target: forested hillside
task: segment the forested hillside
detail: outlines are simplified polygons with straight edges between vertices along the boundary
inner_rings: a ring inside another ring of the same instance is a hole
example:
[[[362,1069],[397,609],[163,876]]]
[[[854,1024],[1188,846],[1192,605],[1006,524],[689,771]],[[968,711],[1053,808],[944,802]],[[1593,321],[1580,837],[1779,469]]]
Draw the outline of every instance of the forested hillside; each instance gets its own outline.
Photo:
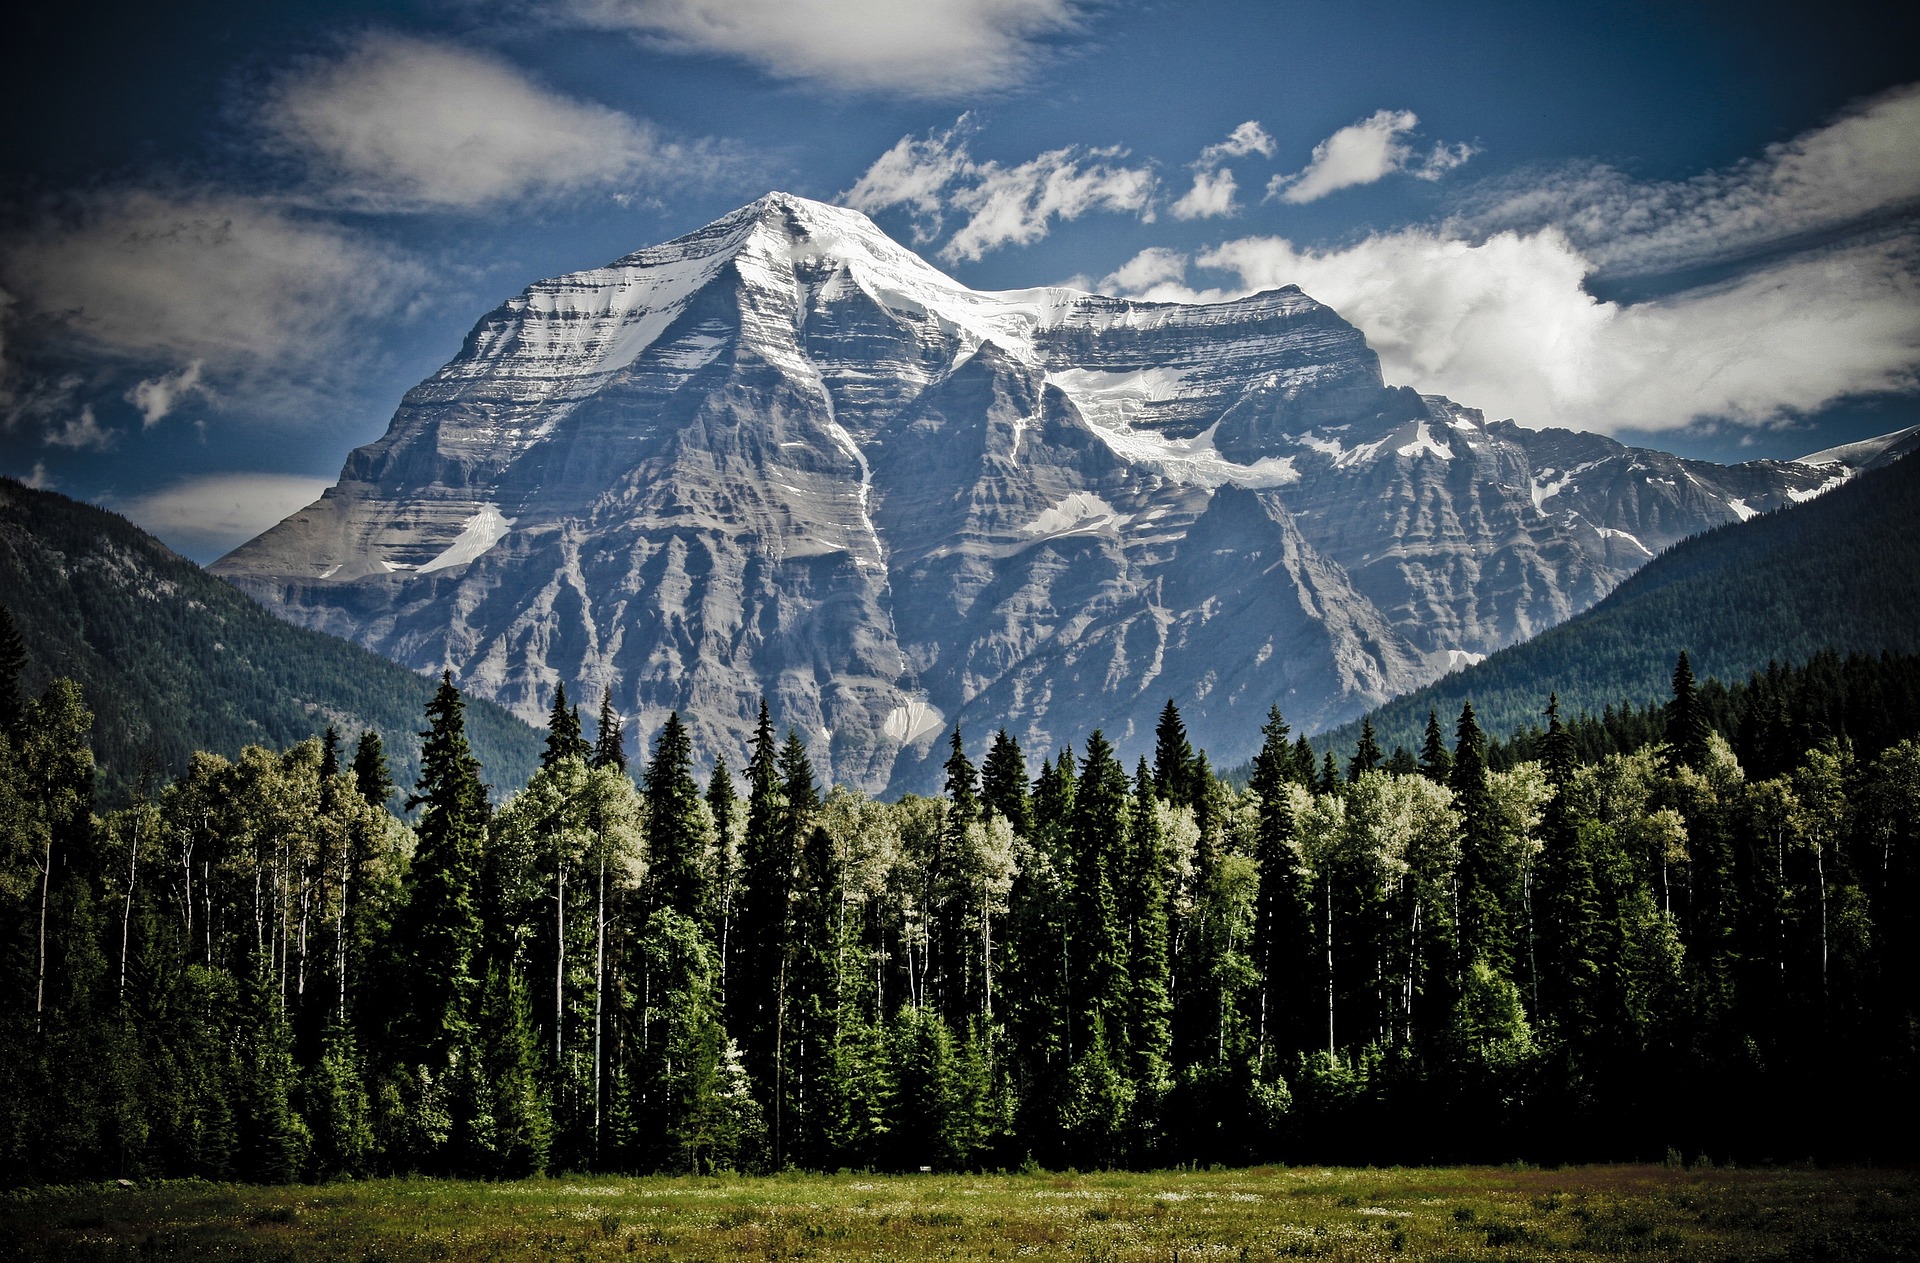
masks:
[[[1823,651],[1920,653],[1920,460],[1903,458],[1863,474],[1812,502],[1706,532],[1666,550],[1589,611],[1529,640],[1376,709],[1367,718],[1382,746],[1418,749],[1429,710],[1450,717],[1470,698],[1488,732],[1502,735],[1541,721],[1546,688],[1557,690],[1564,711],[1601,713],[1607,705],[1651,703],[1663,697],[1676,648],[1688,650],[1697,673],[1732,682],[1766,670],[1770,662],[1803,662]],[[1358,720],[1317,738],[1350,753],[1360,735]]]
[[[103,801],[123,801],[145,768],[167,777],[179,774],[195,749],[235,756],[249,743],[282,748],[319,733],[331,723],[350,734],[368,726],[380,731],[404,781],[417,770],[417,731],[434,683],[344,640],[291,626],[115,514],[0,478],[0,603],[11,611],[27,650],[26,686],[35,693],[54,675],[77,680],[96,719],[93,740]],[[535,764],[540,739],[527,725],[491,703],[475,702],[468,713],[472,740],[495,783],[506,791],[523,784]]]
[[[1099,732],[1030,764],[1003,731],[977,767],[952,732],[943,795],[885,803],[819,784],[799,736],[779,740],[764,706],[745,768],[694,780],[695,751],[677,717],[665,724],[636,786],[610,717],[589,746],[574,710],[557,697],[541,767],[521,793],[490,807],[456,688],[444,681],[430,703],[416,823],[394,818],[379,751],[322,742],[198,758],[150,801],[104,815],[93,810],[90,719],[72,683],[56,679],[34,703],[0,694],[0,1181],[191,1175],[273,1181],[408,1170],[498,1176],[557,1170],[1095,1167],[1290,1161],[1912,1158],[1920,1001],[1920,718],[1881,749],[1845,725],[1803,746],[1797,701],[1764,760],[1744,768],[1684,663],[1673,674],[1658,744],[1587,761],[1555,712],[1522,761],[1491,768],[1487,738],[1466,706],[1411,769],[1315,756],[1274,711],[1244,790],[1215,778],[1169,702],[1153,760],[1127,771]]]

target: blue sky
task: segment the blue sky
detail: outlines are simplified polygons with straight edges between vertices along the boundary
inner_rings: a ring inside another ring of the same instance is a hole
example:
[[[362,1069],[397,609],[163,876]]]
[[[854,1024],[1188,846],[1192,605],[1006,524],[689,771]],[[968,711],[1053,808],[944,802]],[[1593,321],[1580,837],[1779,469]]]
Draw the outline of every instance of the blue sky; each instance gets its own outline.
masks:
[[[1533,425],[1570,424],[1717,460],[1793,455],[1920,420],[1920,19],[1891,5],[1468,5],[990,0],[557,0],[514,6],[445,2],[33,6],[9,43],[0,95],[0,472],[120,509],[191,556],[208,561],[318,494],[351,448],[380,434],[401,394],[451,356],[478,317],[528,283],[686,232],[774,187],[855,205],[966,283],[991,289],[1063,282],[1156,298],[1215,297],[1296,282],[1363,328],[1393,380]]]

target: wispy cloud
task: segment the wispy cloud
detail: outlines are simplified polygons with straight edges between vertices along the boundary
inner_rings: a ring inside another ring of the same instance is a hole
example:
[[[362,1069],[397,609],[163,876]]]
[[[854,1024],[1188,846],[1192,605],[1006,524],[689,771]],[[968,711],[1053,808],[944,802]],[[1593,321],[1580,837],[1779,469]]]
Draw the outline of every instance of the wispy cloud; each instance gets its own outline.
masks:
[[[1030,76],[1050,39],[1075,32],[1083,26],[1085,6],[1078,0],[567,0],[564,6],[576,19],[599,27],[632,31],[669,50],[738,58],[783,79],[805,80],[843,89],[884,91],[919,97],[947,97],[967,92],[1018,85]]]
[[[696,175],[720,163],[711,147],[669,144],[651,125],[610,109],[552,92],[502,60],[464,47],[378,31],[364,35],[333,57],[309,59],[277,79],[259,105],[258,116],[269,147],[300,160],[308,170],[313,194],[324,203],[374,211],[469,210],[515,200],[549,200],[597,189],[631,191],[659,178]]]
[[[327,479],[268,473],[231,473],[191,478],[154,492],[111,505],[183,554],[208,561],[240,545],[314,500],[332,483]]]
[[[425,269],[406,255],[333,223],[300,215],[268,200],[214,191],[123,190],[90,196],[76,205],[72,216],[41,225],[0,247],[0,272],[25,313],[58,324],[78,341],[108,354],[179,364],[186,373],[197,360],[206,371],[263,369],[326,360],[368,320],[401,308],[427,281]]]
[[[869,213],[901,205],[914,212],[916,245],[937,239],[949,212],[965,214],[965,221],[937,253],[948,262],[977,260],[989,251],[1010,244],[1028,245],[1047,236],[1056,220],[1071,220],[1095,210],[1136,214],[1150,222],[1157,179],[1150,165],[1128,165],[1125,149],[1073,146],[1050,150],[1015,166],[973,160],[968,149],[968,119],[964,115],[952,128],[920,138],[906,137],[882,155],[840,199],[844,204]]]
[[[1466,143],[1437,142],[1422,157],[1408,138],[1419,123],[1413,111],[1383,109],[1366,118],[1341,129],[1315,146],[1309,164],[1299,172],[1274,176],[1268,185],[1267,197],[1302,205],[1346,188],[1374,183],[1390,174],[1403,171],[1422,179],[1434,179],[1466,162],[1476,150]]]
[[[1744,256],[1814,236],[1842,232],[1920,208],[1920,83],[1895,89],[1865,102],[1826,125],[1767,148],[1760,156],[1681,181],[1643,183],[1601,163],[1524,174],[1495,183],[1471,200],[1460,220],[1466,232],[1558,226],[1600,268],[1613,275],[1638,275]]]

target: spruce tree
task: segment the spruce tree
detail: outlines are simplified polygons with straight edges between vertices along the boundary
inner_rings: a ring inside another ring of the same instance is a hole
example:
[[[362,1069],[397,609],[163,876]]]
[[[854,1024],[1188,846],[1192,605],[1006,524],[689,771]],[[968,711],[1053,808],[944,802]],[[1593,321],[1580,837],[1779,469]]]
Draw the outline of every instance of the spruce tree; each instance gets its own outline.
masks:
[[[489,811],[478,762],[471,753],[464,729],[464,702],[448,671],[427,708],[430,729],[424,732],[420,778],[407,806],[424,808],[417,824],[415,854],[407,873],[404,908],[395,930],[395,946],[408,997],[407,1010],[397,1016],[404,1058],[438,1073],[468,1044],[480,980],[481,916],[481,870]]]
[[[1291,780],[1305,788],[1311,789],[1315,786],[1318,764],[1308,738],[1303,734],[1296,739],[1293,747],[1289,776]]]
[[[1158,1118],[1157,1104],[1170,1086],[1172,1023],[1168,931],[1168,858],[1159,821],[1159,806],[1153,778],[1143,758],[1136,771],[1124,863],[1120,876],[1121,917],[1126,933],[1129,990],[1126,1020],[1131,1054],[1128,1072],[1140,1095],[1134,1150],[1136,1160],[1146,1161],[1158,1147],[1149,1122]]]
[[[380,735],[374,729],[366,729],[360,736],[352,766],[356,789],[364,801],[376,809],[386,809],[395,791]]]
[[[739,877],[733,841],[734,823],[738,807],[733,780],[725,758],[718,757],[704,797],[714,826],[715,846],[709,889],[710,934],[715,948],[715,985],[717,998],[724,1004],[727,982],[727,969],[731,962],[731,941]]]
[[[1425,731],[1420,761],[1420,772],[1429,779],[1440,784],[1450,783],[1452,760],[1436,711],[1430,709]]]
[[[1458,879],[1460,967],[1481,959],[1498,972],[1505,973],[1511,965],[1511,930],[1508,909],[1515,874],[1502,851],[1496,809],[1487,783],[1486,742],[1469,701],[1460,714],[1449,782],[1462,823]]]
[[[1128,793],[1127,777],[1102,732],[1096,729],[1088,739],[1085,758],[1075,790],[1071,821],[1073,892],[1071,1002],[1075,1017],[1074,1044],[1077,1053],[1084,1033],[1102,1024],[1111,1039],[1125,1031],[1128,964],[1118,905],[1118,886],[1126,859],[1124,847]]]
[[[556,686],[548,721],[548,734],[541,761],[543,768],[551,769],[562,760],[576,757],[585,758],[590,751],[582,736],[577,709],[568,704],[563,682]]]
[[[1007,818],[1017,837],[1030,837],[1033,824],[1025,761],[1017,741],[1003,728],[998,731],[981,770],[983,809]]]
[[[1672,677],[1672,697],[1666,710],[1664,761],[1669,771],[1682,767],[1700,770],[1706,765],[1711,728],[1697,688],[1687,653],[1683,650],[1679,654]]]
[[[1355,755],[1349,762],[1347,778],[1349,782],[1357,781],[1366,772],[1379,770],[1382,760],[1382,755],[1369,717],[1363,717],[1361,730]]]
[[[1263,744],[1255,758],[1249,787],[1257,799],[1257,829],[1254,846],[1259,872],[1252,955],[1260,986],[1256,1011],[1256,1058],[1262,1069],[1287,1062],[1310,1042],[1311,1027],[1307,1022],[1314,941],[1307,875],[1295,842],[1295,823],[1289,771],[1288,725],[1274,705],[1262,730]]]
[[[1194,788],[1193,777],[1194,751],[1189,741],[1183,721],[1173,699],[1169,698],[1162,711],[1156,727],[1154,776],[1156,790],[1160,797],[1177,805],[1190,805],[1193,801]]]
[[[1541,742],[1540,758],[1551,793],[1542,813],[1538,890],[1535,899],[1540,929],[1539,996],[1540,1016],[1554,1025],[1569,1042],[1583,1042],[1591,1024],[1591,998],[1597,981],[1592,939],[1596,897],[1593,875],[1572,797],[1575,777],[1575,753],[1572,739],[1560,717],[1556,693],[1547,707],[1548,729]]]
[[[20,678],[28,662],[27,651],[11,612],[4,605],[0,605],[0,732],[17,737],[27,705]]]
[[[1337,759],[1330,748],[1324,754],[1319,776],[1314,788],[1317,793],[1324,795],[1332,795],[1338,793],[1341,783],[1341,779]]]
[[[739,960],[729,970],[728,1002],[733,1011],[727,1026],[740,1040],[756,1097],[773,1123],[776,1077],[776,1051],[785,996],[784,977],[790,920],[790,904],[796,857],[787,825],[787,806],[776,743],[766,701],[762,699],[746,772],[748,787],[747,818],[743,842],[741,911],[739,918]]]
[[[705,876],[702,870],[703,842],[699,790],[692,772],[692,745],[677,712],[671,712],[656,739],[655,755],[645,774],[645,797],[647,805],[648,907],[669,908],[696,922],[705,916]]]
[[[596,739],[591,754],[591,765],[595,768],[613,768],[624,773],[628,766],[621,723],[612,703],[610,687],[604,689],[597,719]]]

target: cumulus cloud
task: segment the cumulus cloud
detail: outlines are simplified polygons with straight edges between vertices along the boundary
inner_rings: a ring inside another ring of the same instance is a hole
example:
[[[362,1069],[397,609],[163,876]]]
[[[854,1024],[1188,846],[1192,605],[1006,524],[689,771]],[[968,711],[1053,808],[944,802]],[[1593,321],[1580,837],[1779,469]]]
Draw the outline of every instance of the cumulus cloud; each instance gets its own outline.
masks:
[[[389,33],[365,34],[338,56],[308,61],[275,81],[260,104],[259,119],[271,147],[304,162],[323,201],[375,211],[464,210],[524,198],[547,199],[641,181],[651,176],[684,175],[712,157],[663,142],[652,127],[613,110],[551,92],[500,59],[457,46]]]
[[[1266,197],[1303,205],[1345,188],[1374,183],[1390,174],[1403,171],[1423,179],[1434,179],[1466,162],[1475,151],[1469,144],[1438,142],[1422,157],[1408,138],[1419,122],[1412,111],[1382,109],[1365,119],[1342,128],[1315,146],[1308,166],[1296,173],[1273,176]]]
[[[1204,147],[1198,160],[1191,164],[1194,175],[1193,186],[1169,208],[1176,219],[1186,220],[1231,215],[1236,211],[1237,183],[1233,171],[1220,165],[1229,159],[1258,154],[1271,157],[1275,151],[1275,142],[1255,119],[1239,124],[1225,140]]]
[[[1011,244],[1030,244],[1049,235],[1053,221],[1074,219],[1095,210],[1136,213],[1151,222],[1157,181],[1151,166],[1128,166],[1125,149],[1072,146],[1049,151],[1018,165],[974,161],[968,150],[966,116],[952,128],[920,138],[905,137],[877,160],[852,188],[840,194],[841,203],[869,213],[901,205],[915,212],[915,244],[925,244],[939,235],[947,212],[963,212],[967,218],[938,253],[948,262],[979,260],[987,251]]]
[[[1920,83],[1895,89],[1865,102],[1828,124],[1767,148],[1761,156],[1682,181],[1643,184],[1606,165],[1588,165],[1501,181],[1475,198],[1461,218],[1466,227],[1482,231],[1557,225],[1601,268],[1613,275],[1636,275],[1752,254],[1800,239],[1839,232],[1914,211],[1920,201]]]
[[[1595,265],[1558,229],[1498,233],[1477,242],[1417,227],[1332,250],[1303,249],[1276,237],[1231,240],[1191,258],[1165,251],[1137,256],[1102,285],[1159,301],[1214,301],[1294,283],[1356,324],[1380,356],[1386,378],[1534,425],[1556,424],[1601,431],[1674,428],[1708,417],[1763,425],[1858,393],[1912,388],[1920,361],[1920,295],[1912,243],[1866,244],[1796,257],[1729,282],[1632,305],[1597,300],[1584,286]],[[1237,274],[1238,285],[1199,290],[1186,284],[1188,264]]]
[[[143,428],[151,428],[173,412],[176,406],[188,395],[205,390],[200,380],[205,360],[196,359],[179,371],[140,381],[126,392],[125,399],[141,411]]]
[[[935,97],[1020,84],[1034,67],[1046,40],[1081,28],[1083,4],[1076,0],[568,0],[567,7],[577,19],[605,28],[630,30],[672,50],[734,57],[756,65],[777,77],[813,81],[845,89],[894,91],[914,96]]]
[[[1195,170],[1193,186],[1169,208],[1175,219],[1186,220],[1231,215],[1236,208],[1237,181],[1231,169],[1202,169]]]
[[[316,499],[331,483],[329,479],[268,473],[234,473],[195,477],[111,506],[182,553],[204,562],[230,551]]]
[[[70,217],[25,233],[0,246],[0,274],[24,314],[60,328],[91,350],[137,361],[176,364],[203,389],[194,361],[207,372],[265,372],[328,362],[366,321],[397,311],[427,283],[423,267],[396,250],[366,240],[336,224],[307,219],[265,200],[223,193],[132,190],[91,196]]]

